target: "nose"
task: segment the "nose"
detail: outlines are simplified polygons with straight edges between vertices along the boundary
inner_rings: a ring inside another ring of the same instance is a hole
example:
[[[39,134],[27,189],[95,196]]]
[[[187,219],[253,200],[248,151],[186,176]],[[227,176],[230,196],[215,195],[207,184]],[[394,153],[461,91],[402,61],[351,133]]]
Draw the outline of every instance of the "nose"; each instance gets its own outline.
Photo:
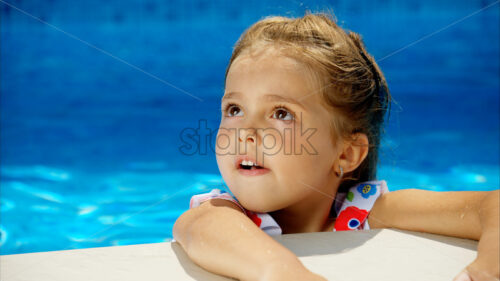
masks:
[[[256,130],[252,128],[241,128],[237,131],[239,131],[239,135],[238,139],[240,143],[242,142],[246,142],[255,143],[256,141]]]

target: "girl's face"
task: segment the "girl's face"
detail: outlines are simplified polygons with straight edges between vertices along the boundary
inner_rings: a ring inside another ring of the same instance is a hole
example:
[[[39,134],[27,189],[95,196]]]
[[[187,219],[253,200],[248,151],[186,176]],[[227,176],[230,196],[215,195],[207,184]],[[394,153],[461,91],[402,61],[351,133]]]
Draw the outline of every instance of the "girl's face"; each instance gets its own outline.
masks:
[[[334,197],[338,182],[334,171],[337,155],[336,146],[332,140],[331,129],[329,125],[333,116],[323,105],[319,91],[319,86],[314,83],[310,72],[306,67],[295,60],[281,55],[273,48],[261,52],[257,57],[243,53],[232,63],[226,79],[226,87],[222,102],[222,117],[217,137],[216,152],[217,161],[221,174],[231,191],[245,208],[259,212],[271,212],[291,206],[305,200],[322,197],[329,199],[324,193]],[[250,168],[247,161],[259,166]]]

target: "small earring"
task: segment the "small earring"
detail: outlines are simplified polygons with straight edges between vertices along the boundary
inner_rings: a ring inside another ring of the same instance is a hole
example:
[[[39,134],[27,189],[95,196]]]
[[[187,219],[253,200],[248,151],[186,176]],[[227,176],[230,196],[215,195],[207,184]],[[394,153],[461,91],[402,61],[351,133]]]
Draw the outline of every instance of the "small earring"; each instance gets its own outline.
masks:
[[[340,173],[339,178],[342,178],[344,174],[343,167],[339,165]]]

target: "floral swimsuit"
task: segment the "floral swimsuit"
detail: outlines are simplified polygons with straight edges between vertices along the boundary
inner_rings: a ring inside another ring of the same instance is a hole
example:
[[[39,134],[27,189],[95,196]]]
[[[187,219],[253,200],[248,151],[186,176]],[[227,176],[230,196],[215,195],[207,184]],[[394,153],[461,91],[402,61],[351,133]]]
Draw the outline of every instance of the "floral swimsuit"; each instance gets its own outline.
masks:
[[[347,193],[337,193],[334,205],[335,210],[338,215],[335,222],[333,231],[357,230],[370,229],[367,218],[377,198],[382,194],[389,192],[386,182],[382,181],[374,181],[364,182],[350,188]],[[196,207],[206,200],[215,199],[224,199],[233,202],[240,207],[243,212],[261,229],[269,235],[279,235],[283,232],[280,227],[272,217],[266,213],[259,213],[250,211],[243,208],[236,198],[226,192],[222,192],[218,189],[214,189],[210,192],[193,196],[190,201],[190,208]]]

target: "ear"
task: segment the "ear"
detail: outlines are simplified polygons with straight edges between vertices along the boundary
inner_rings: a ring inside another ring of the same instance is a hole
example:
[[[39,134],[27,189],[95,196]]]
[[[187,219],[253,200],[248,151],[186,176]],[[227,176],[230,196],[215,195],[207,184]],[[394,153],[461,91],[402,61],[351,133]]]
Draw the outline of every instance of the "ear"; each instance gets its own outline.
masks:
[[[366,157],[368,153],[369,149],[369,142],[368,138],[366,134],[360,133],[356,133],[351,136],[351,139],[344,141],[343,148],[339,156],[338,161],[339,164],[343,169],[345,173],[353,171],[361,164]],[[339,167],[335,167],[333,168],[340,171]]]

